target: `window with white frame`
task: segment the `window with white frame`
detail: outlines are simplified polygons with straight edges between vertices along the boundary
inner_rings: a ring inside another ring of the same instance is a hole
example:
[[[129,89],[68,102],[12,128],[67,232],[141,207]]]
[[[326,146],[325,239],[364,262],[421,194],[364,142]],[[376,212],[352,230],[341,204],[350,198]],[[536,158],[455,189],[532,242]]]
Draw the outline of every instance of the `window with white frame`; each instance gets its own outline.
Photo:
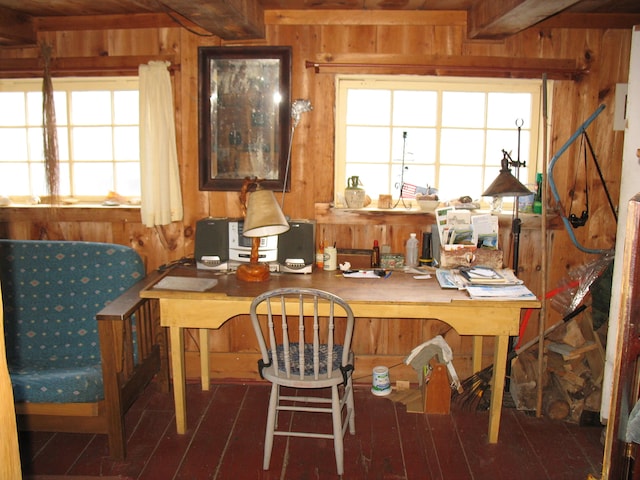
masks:
[[[338,203],[350,177],[357,175],[374,203],[380,194],[392,194],[398,200],[403,183],[409,196],[416,186],[418,194],[430,187],[437,189],[441,202],[465,196],[478,200],[497,175],[505,152],[513,159],[527,164],[513,171],[524,184],[534,185],[539,137],[541,80],[534,80],[389,76],[361,76],[345,75],[337,77],[336,160],[335,190]]]
[[[140,197],[138,77],[96,78],[65,78],[53,80],[60,178],[59,195],[85,201],[101,201],[113,191],[124,197]],[[42,79],[0,80],[0,195],[18,198],[47,195],[43,144]]]

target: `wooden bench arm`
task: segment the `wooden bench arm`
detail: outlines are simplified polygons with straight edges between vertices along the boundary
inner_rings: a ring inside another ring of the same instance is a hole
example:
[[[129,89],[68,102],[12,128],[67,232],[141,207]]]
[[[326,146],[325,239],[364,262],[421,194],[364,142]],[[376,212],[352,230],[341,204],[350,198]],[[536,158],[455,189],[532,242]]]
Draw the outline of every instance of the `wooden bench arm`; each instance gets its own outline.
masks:
[[[139,281],[114,300],[108,304],[96,314],[97,321],[123,321],[128,318],[148,300],[140,297],[140,292],[149,285],[158,281],[162,274],[156,271],[154,271]]]

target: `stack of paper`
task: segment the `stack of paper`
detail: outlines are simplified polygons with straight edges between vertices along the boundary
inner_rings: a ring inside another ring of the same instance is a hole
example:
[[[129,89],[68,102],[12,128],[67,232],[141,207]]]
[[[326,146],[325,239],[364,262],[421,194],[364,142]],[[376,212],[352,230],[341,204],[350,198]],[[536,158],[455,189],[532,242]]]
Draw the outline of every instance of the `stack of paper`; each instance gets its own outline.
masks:
[[[472,285],[465,287],[471,298],[476,299],[509,300],[536,300],[536,296],[524,285],[495,286],[479,285]]]

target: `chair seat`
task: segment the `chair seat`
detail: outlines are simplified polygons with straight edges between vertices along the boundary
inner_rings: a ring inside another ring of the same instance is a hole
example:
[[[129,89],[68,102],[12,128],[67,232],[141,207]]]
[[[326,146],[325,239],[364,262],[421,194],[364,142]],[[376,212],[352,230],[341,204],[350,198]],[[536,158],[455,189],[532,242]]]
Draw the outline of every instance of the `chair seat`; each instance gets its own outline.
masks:
[[[305,343],[303,348],[304,362],[304,376],[314,376],[314,346],[310,343]],[[291,365],[290,369],[291,375],[299,376],[300,372],[300,363],[299,359],[300,355],[300,343],[289,343],[289,349],[290,361]],[[318,352],[319,356],[318,375],[327,375],[327,366],[329,359],[328,344],[320,344]],[[343,345],[334,345],[331,357],[331,367],[332,371],[340,370],[343,349]],[[283,345],[277,345],[277,362],[279,372],[286,373],[285,364],[285,353]]]
[[[102,369],[100,364],[93,365],[58,368],[52,368],[50,364],[47,368],[27,367],[16,368],[9,365],[10,374],[13,387],[14,398],[17,403],[23,401],[37,403],[65,403],[94,402],[104,399],[102,375]]]

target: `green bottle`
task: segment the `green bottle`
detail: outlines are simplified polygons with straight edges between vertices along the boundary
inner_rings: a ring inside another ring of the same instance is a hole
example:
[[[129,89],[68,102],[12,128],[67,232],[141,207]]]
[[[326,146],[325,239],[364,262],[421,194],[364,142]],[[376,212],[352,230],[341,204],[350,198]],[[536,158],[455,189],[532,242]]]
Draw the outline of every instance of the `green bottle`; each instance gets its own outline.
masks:
[[[543,187],[542,178],[542,173],[536,173],[536,181],[537,187],[536,192],[534,197],[533,208],[533,214],[542,214],[542,191]]]

